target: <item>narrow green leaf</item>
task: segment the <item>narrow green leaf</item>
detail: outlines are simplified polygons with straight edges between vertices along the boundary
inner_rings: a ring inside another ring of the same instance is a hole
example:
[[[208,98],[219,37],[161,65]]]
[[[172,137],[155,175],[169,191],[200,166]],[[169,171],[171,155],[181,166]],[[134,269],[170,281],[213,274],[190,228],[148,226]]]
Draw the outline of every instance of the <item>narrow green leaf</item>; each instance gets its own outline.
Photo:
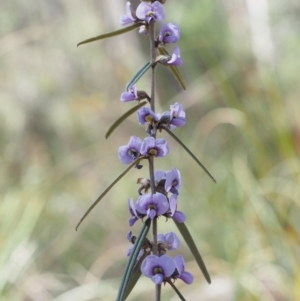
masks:
[[[128,297],[130,293],[136,284],[141,275],[141,270],[140,268],[143,261],[149,254],[150,253],[144,253],[138,260],[134,267],[133,271],[132,273],[124,295],[124,301]]]
[[[207,270],[204,262],[199,252],[191,235],[188,229],[184,223],[180,223],[176,222],[173,218],[173,220],[180,232],[194,257],[207,282],[208,282],[210,285],[211,281],[209,274]]]
[[[178,82],[183,89],[186,90],[186,85],[183,77],[178,67],[170,65],[171,66],[166,66],[170,71]],[[162,55],[170,55],[165,48],[161,47],[158,47],[158,52]]]
[[[125,174],[141,160],[141,158],[137,158],[129,167],[112,182],[104,191],[93,203],[85,213],[81,219],[80,220],[75,229],[78,230],[78,228],[83,221],[87,216],[100,201],[109,191]]]
[[[118,294],[117,300],[115,301],[124,301],[125,299],[126,290],[132,274],[132,272],[136,263],[136,260],[143,244],[146,237],[149,231],[151,224],[151,220],[152,219],[148,218],[145,223],[136,240],[133,247],[132,252],[126,266],[125,271],[123,276]]]
[[[172,281],[168,281],[168,282],[170,285],[174,290],[182,301],[186,301],[186,300],[180,292],[176,287]]]
[[[106,134],[105,136],[106,140],[116,128],[126,119],[132,114],[147,103],[147,101],[142,101],[144,102],[140,102],[140,103],[129,110],[116,120],[109,129]]]
[[[186,151],[196,162],[204,171],[212,180],[215,184],[216,182],[216,180],[214,178],[205,167],[195,156],[186,146],[177,136],[173,134],[173,132],[166,127],[164,126],[160,127],[162,128],[171,136],[183,147]]]
[[[152,64],[153,63],[149,62],[145,64],[135,75],[127,84],[125,88],[126,91],[139,80],[146,71],[151,67]]]
[[[88,39],[81,42],[77,44],[77,47],[83,44],[85,44],[99,40],[115,36],[128,32],[136,28],[142,26],[140,25],[144,25],[140,23],[136,23],[132,25],[112,32],[107,33],[91,38]]]

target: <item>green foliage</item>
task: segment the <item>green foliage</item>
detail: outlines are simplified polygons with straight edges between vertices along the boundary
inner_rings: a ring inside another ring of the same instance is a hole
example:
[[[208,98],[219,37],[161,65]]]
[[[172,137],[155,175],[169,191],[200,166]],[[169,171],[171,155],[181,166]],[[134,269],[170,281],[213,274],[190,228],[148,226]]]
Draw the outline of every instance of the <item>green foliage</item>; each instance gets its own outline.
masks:
[[[85,40],[77,44],[77,46],[78,46],[96,41],[112,37],[123,34],[139,27],[144,23],[136,23],[130,26],[125,27],[118,30],[107,33],[91,38]]]
[[[179,223],[174,220],[174,221],[184,240],[189,248],[189,249],[193,255],[197,263],[207,282],[210,284],[211,282],[210,276],[208,272],[204,262],[190,233],[188,229],[185,224],[186,223]]]
[[[121,116],[114,122],[105,135],[106,140],[120,124],[124,121],[131,115],[147,103],[148,102],[144,101],[142,102],[141,102],[132,108],[130,109]]]
[[[151,220],[149,217],[145,222],[135,242],[130,256],[121,282],[119,291],[117,299],[117,301],[121,301],[125,300],[126,292],[127,289],[131,279],[131,278],[135,276],[131,273],[135,270],[134,269],[137,264],[137,259],[140,251],[147,235],[150,229],[151,224]]]

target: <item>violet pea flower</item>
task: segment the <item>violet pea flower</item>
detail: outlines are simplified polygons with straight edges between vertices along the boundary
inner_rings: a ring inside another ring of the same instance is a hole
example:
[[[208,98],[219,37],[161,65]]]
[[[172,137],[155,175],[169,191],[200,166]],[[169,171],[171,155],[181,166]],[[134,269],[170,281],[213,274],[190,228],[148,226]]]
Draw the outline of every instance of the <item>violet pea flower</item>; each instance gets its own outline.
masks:
[[[131,216],[131,218],[129,220],[129,226],[133,226],[135,223],[140,217],[137,213],[136,210],[135,205],[133,199],[129,199],[128,202],[128,209]]]
[[[163,157],[169,154],[169,148],[166,140],[162,139],[156,139],[152,137],[146,137],[143,142],[140,149],[140,153],[143,155],[153,156],[158,157]]]
[[[185,282],[186,284],[190,284],[193,282],[193,278],[194,278],[192,274],[186,271],[185,270],[185,263],[183,258],[182,255],[179,255],[175,257],[174,260],[178,274],[180,274],[176,277],[178,278]]]
[[[158,39],[161,43],[165,44],[170,43],[175,43],[179,40],[180,34],[180,30],[178,26],[172,23],[167,23],[169,24],[163,24],[163,26],[161,28]]]
[[[133,12],[131,10],[131,4],[132,3],[128,2],[126,4],[126,15],[121,16],[120,19],[120,24],[122,25],[126,25],[132,23],[136,21],[136,17],[134,17]]]
[[[128,90],[129,91],[124,92],[121,94],[120,101],[125,102],[136,100],[140,99],[139,98],[137,92],[137,90],[136,85],[132,85]]]
[[[136,212],[139,214],[143,214],[148,216],[152,221],[155,216],[157,216],[161,215],[167,212],[169,208],[169,204],[167,200],[166,196],[161,193],[157,193],[153,194],[143,194],[138,200],[135,205]]]
[[[186,121],[185,117],[186,115],[183,109],[183,107],[180,103],[176,102],[175,104],[170,106],[170,122],[169,120],[171,130],[177,127],[181,127],[181,126],[185,125]]]
[[[171,171],[166,172],[166,176],[165,189],[167,192],[170,192],[174,194],[179,194],[178,191],[182,184],[179,170],[174,167]]]
[[[158,121],[159,120],[156,114],[148,107],[143,107],[137,111],[139,124],[143,125],[144,124],[148,123],[151,124]]]
[[[142,140],[139,137],[133,136],[132,135],[127,145],[119,147],[118,154],[120,161],[124,164],[129,164],[136,160],[140,154],[140,149],[142,144]]]
[[[164,235],[165,234],[158,234],[157,236],[157,240],[163,243],[165,243],[164,244],[168,250],[174,250],[178,248],[180,244],[180,241],[176,234],[173,232],[169,232]]]
[[[158,1],[156,1],[152,3],[144,2],[145,1],[141,2],[137,8],[136,13],[137,18],[141,20],[145,20],[148,24],[149,23],[152,21],[160,21],[164,19],[165,17],[163,5]]]
[[[155,255],[150,255],[145,258],[143,262],[142,261],[141,270],[142,274],[149,278],[156,284],[161,284],[164,280],[165,278],[169,277],[174,273],[175,269],[175,263],[173,259],[167,255],[163,255],[159,257]]]
[[[173,51],[173,53],[169,61],[167,61],[167,64],[175,66],[179,66],[182,65],[183,62],[180,56],[180,51],[178,46],[176,46]]]

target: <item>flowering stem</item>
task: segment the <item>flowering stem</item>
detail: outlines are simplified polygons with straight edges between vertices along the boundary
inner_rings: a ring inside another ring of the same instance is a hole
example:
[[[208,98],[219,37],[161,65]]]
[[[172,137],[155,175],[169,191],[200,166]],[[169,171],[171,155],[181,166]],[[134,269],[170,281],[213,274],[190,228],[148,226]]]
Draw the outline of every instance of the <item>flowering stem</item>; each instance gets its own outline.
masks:
[[[154,62],[156,58],[155,37],[155,22],[151,22],[149,25],[150,48],[150,54],[152,64]],[[155,111],[155,64],[152,65],[151,80],[151,109],[154,113]],[[157,241],[157,218],[156,216],[153,220],[152,226],[153,242],[153,248],[152,250],[154,255],[158,256]],[[149,162],[150,182],[152,195],[153,194],[155,194],[155,190],[154,167],[154,160],[150,157]],[[161,285],[156,285],[156,290],[155,299],[156,301],[160,301],[161,297]],[[152,136],[156,137],[156,130],[155,130]]]
[[[155,38],[155,22],[151,22],[149,26],[150,45],[150,51],[151,61],[153,64],[156,58]],[[155,111],[155,70],[156,64],[152,65],[151,80],[151,109],[154,113]]]

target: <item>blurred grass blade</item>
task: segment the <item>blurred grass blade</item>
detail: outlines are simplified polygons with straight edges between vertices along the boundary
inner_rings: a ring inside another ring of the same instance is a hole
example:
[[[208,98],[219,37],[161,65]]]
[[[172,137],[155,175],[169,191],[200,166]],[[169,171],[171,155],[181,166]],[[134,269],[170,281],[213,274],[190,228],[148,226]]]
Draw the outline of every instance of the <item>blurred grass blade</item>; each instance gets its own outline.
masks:
[[[207,270],[204,262],[199,252],[191,235],[188,229],[184,223],[179,223],[174,220],[173,220],[179,230],[195,259],[207,282],[208,282],[210,285],[211,281],[209,274]]]
[[[130,31],[144,24],[136,23],[132,25],[112,32],[107,33],[91,38],[88,39],[81,42],[77,44],[77,47],[83,44],[91,43],[92,42],[103,39],[119,35]]]
[[[196,162],[205,172],[212,180],[215,184],[216,182],[216,180],[214,178],[205,167],[195,156],[185,145],[177,136],[173,134],[173,132],[166,127],[164,126],[161,127],[180,144],[187,152]]]
[[[134,267],[134,268],[130,277],[130,279],[126,288],[126,289],[123,300],[127,300],[125,299],[127,298],[134,287],[141,275],[141,270],[140,268],[143,261],[149,254],[150,253],[144,253],[138,260]]]
[[[149,230],[151,225],[151,220],[152,219],[148,218],[145,223],[136,240],[129,259],[127,264],[125,270],[121,283],[117,299],[116,301],[124,301],[127,288],[129,282],[132,274],[132,272],[136,264],[136,260]]]
[[[129,110],[116,120],[109,129],[106,134],[105,136],[106,140],[116,128],[126,119],[132,114],[147,103],[146,101],[143,101]]]
[[[136,74],[127,84],[125,88],[126,91],[128,91],[128,89],[138,81],[147,70],[151,67],[152,63],[150,62],[149,62],[145,64]]]
[[[83,216],[80,220],[75,229],[78,230],[78,228],[83,221],[92,210],[100,201],[109,191],[125,174],[141,160],[141,158],[139,157],[121,174],[110,184],[100,196],[96,199]]]
[[[186,301],[186,300],[180,292],[176,287],[173,282],[169,280],[168,282],[173,289],[177,294],[182,301]]]
[[[170,65],[171,66],[166,66],[170,71],[178,82],[183,89],[186,90],[186,85],[182,75],[178,67]],[[159,54],[164,55],[170,55],[165,48],[161,47],[158,47],[158,50]]]

